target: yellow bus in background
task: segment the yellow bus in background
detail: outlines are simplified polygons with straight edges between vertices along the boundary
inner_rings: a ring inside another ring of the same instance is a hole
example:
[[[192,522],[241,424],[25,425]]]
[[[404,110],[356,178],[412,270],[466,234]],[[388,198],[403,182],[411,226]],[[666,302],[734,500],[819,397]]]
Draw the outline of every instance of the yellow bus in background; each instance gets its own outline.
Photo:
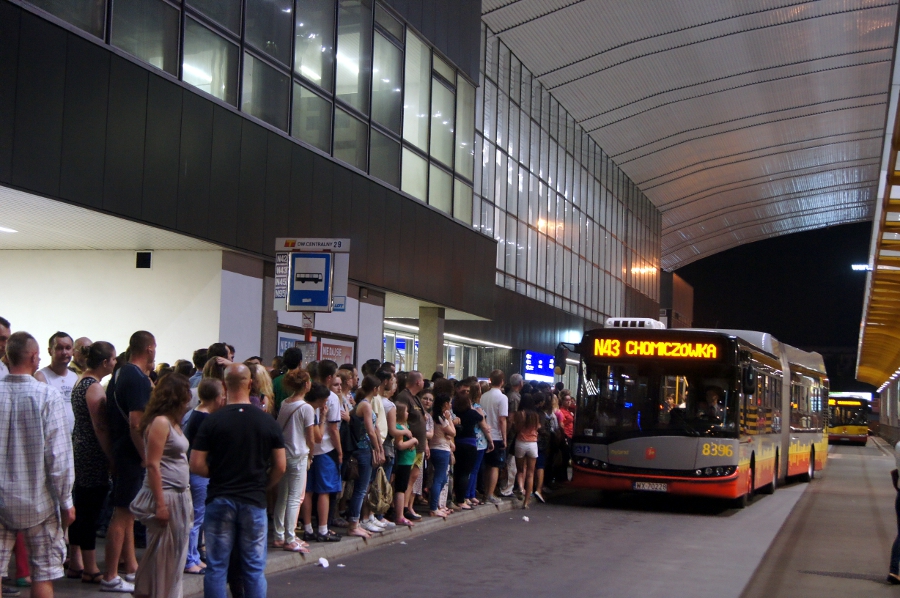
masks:
[[[868,434],[868,413],[870,408],[869,401],[853,393],[832,393],[829,398],[829,416],[828,433],[829,443],[846,442],[863,445],[867,444]]]

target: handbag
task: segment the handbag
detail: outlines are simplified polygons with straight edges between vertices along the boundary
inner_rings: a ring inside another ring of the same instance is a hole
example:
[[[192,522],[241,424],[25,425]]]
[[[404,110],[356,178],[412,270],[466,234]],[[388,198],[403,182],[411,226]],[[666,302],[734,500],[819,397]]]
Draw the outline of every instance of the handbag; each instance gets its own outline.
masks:
[[[347,458],[343,460],[342,471],[342,479],[345,481],[354,481],[359,479],[359,465],[357,457],[351,453]]]

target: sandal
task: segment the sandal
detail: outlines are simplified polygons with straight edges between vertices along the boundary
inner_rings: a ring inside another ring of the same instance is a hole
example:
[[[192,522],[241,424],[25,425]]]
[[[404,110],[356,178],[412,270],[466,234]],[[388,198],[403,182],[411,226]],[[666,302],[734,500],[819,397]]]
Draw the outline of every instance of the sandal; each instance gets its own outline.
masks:
[[[473,510],[473,507],[470,505],[465,503],[461,505],[458,505],[458,508],[462,511],[466,511]]]
[[[415,523],[405,518],[400,517],[402,518],[398,518],[395,522],[398,526],[401,525],[412,527],[416,524]]]
[[[75,570],[68,567],[66,575],[66,578],[73,579],[78,579],[83,577],[84,571],[83,569],[79,570]]]
[[[184,569],[184,573],[186,574],[201,575],[205,575],[205,568],[197,566],[199,567],[195,570],[188,569]]]
[[[273,543],[273,547],[276,548],[282,548],[285,546],[285,542],[282,540],[274,540]]]
[[[309,554],[309,549],[303,546],[298,542],[295,541],[289,544],[283,544],[283,550],[285,551],[298,553],[305,554]]]
[[[89,573],[83,572],[81,578],[82,583],[95,584],[99,584],[101,579],[102,579],[103,573],[99,571],[93,574]]]
[[[371,539],[372,535],[360,526],[349,529],[347,536],[351,536],[360,537],[366,539]]]

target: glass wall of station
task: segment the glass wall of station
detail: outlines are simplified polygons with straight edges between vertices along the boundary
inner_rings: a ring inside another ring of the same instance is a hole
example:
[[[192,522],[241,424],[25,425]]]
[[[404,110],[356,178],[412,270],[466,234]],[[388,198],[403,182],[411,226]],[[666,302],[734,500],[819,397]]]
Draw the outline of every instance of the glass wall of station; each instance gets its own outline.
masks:
[[[285,132],[299,141],[471,225],[472,218],[475,85],[389,9],[375,0],[90,0],[30,0],[31,4],[218,100]]]
[[[473,226],[498,240],[496,284],[598,322],[607,316],[625,315],[625,286],[631,287],[653,301],[659,302],[661,213],[515,55],[488,29],[482,24],[482,67],[476,98],[476,121]]]
[[[418,369],[418,336],[416,332],[390,329],[385,329],[384,338],[384,349],[383,360],[391,362],[395,364],[397,371],[409,371]],[[477,374],[477,346],[445,339],[444,348],[444,375],[449,378],[460,379]],[[430,376],[432,372],[423,372],[426,376]]]

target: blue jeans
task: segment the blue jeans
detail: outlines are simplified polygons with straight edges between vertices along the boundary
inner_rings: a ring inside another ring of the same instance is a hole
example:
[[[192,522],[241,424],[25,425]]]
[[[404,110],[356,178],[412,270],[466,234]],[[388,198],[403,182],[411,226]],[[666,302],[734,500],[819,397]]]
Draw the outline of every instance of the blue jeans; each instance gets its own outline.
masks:
[[[354,523],[359,521],[362,507],[369,485],[372,475],[372,452],[369,447],[357,449],[354,453],[358,461],[358,467],[359,477],[354,483],[354,489],[349,506],[349,521]]]
[[[440,502],[440,495],[447,482],[451,453],[450,451],[442,450],[430,450],[430,456],[431,462],[434,467],[434,475],[429,497],[430,509],[433,512],[438,510]]]
[[[898,535],[893,544],[891,552],[889,573],[900,574],[900,491],[898,491],[895,501],[895,510],[897,518],[898,528]]]
[[[200,554],[198,548],[200,531],[204,520],[207,489],[210,479],[192,474],[190,474],[190,488],[193,505],[194,520],[189,537],[188,552],[185,568],[195,567],[201,563]]]
[[[267,553],[267,526],[266,509],[257,507],[225,498],[215,498],[206,507],[204,527],[207,551],[207,567],[204,579],[204,598],[221,598],[226,596],[226,584],[230,559],[233,549],[240,549],[245,598],[265,598],[267,591],[267,583],[264,575]]]
[[[477,451],[477,453],[474,468],[471,473],[468,487],[465,498],[472,499],[476,498],[476,492],[477,484],[480,474],[480,470],[483,459],[487,449],[482,449]]]

